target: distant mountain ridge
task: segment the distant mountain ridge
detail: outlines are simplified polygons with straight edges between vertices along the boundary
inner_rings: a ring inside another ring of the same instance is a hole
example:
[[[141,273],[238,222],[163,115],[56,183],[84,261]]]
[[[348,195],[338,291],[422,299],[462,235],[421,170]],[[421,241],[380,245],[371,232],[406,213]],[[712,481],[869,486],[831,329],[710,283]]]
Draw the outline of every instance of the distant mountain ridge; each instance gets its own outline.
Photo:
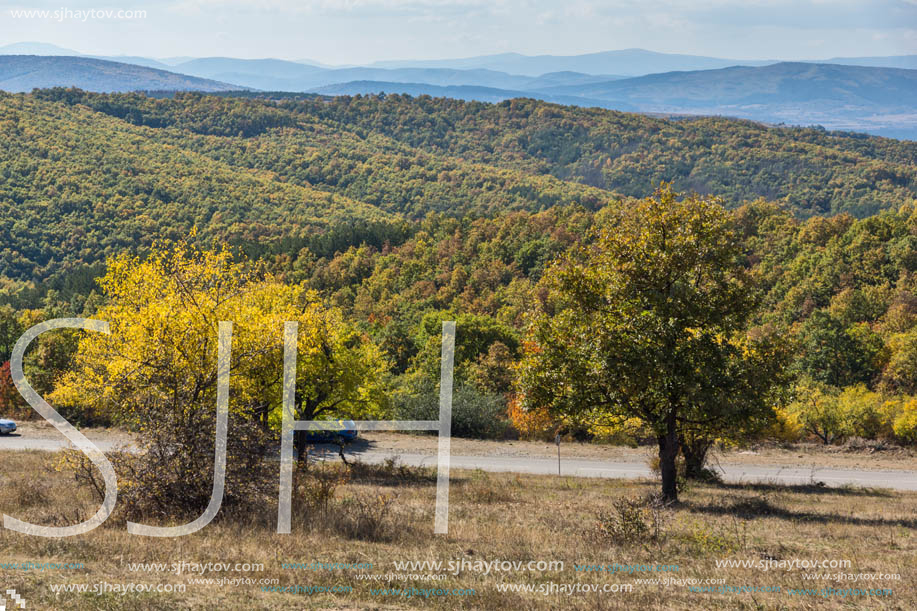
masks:
[[[773,123],[818,124],[828,128],[890,133],[895,132],[901,137],[914,138],[917,134],[917,70],[793,62],[785,62],[761,67],[733,67],[714,70],[664,73],[608,82],[546,88],[542,93],[549,95],[574,95],[631,105],[644,111],[736,116]]]
[[[813,63],[822,63],[858,66],[884,67],[910,69],[917,69],[917,54],[913,55],[892,56],[878,57],[845,57],[833,58],[819,62]]]
[[[778,60],[740,60],[691,55],[662,53],[639,49],[626,49],[568,56],[545,55],[529,56],[513,53],[444,60],[412,60],[375,62],[370,66],[384,68],[425,67],[462,69],[483,68],[530,76],[536,76],[550,72],[569,71],[591,74],[607,73],[628,76],[635,76],[675,70],[704,70],[739,65],[758,66],[776,62]]]
[[[630,77],[662,72],[704,70],[735,66],[761,66],[792,61],[776,59],[741,59],[659,52],[636,48],[572,55],[551,55],[547,54],[531,56],[517,53],[506,53],[471,57],[428,60],[384,60],[361,65],[335,66],[309,59],[288,60],[268,58],[273,61],[304,65],[329,70],[341,70],[351,68],[388,69],[417,68],[441,68],[459,70],[483,69],[523,76],[535,77],[554,72],[576,72],[594,75],[609,74]],[[196,61],[217,59],[242,62],[261,61],[246,59],[177,57],[153,58],[125,55],[92,55],[42,42],[20,42],[0,47],[0,55],[18,54],[37,55],[86,56],[165,69]],[[809,63],[821,63],[917,69],[917,54],[894,56],[843,57],[791,60]],[[225,72],[241,72],[226,65]]]
[[[51,56],[79,56],[83,54],[71,49],[64,48],[53,44],[37,42],[19,42],[0,47],[0,55],[28,55]]]
[[[64,87],[75,87],[89,91],[104,92],[121,92],[143,90],[195,91],[212,92],[247,89],[236,85],[130,64],[84,57],[39,56],[32,55],[0,55],[0,90],[11,92],[27,92],[37,88]]]
[[[327,95],[350,95],[382,92],[454,97],[465,100],[498,101],[512,97],[529,97],[562,104],[675,115],[718,115],[752,119],[768,123],[784,123],[798,125],[821,125],[830,129],[860,131],[900,138],[917,139],[917,70],[793,62],[785,62],[761,67],[733,67],[710,70],[673,72],[600,82],[586,82],[575,85],[547,86],[525,91],[485,90],[471,87],[449,91],[419,84],[364,82],[345,83],[312,90]]]
[[[294,91],[304,92],[327,86],[358,81],[378,81],[411,84],[422,83],[438,86],[468,86],[526,90],[548,85],[542,78],[547,77],[557,85],[571,85],[588,82],[600,82],[622,77],[611,75],[593,75],[569,72],[554,73],[537,77],[517,75],[486,69],[419,68],[415,67],[390,69],[361,67],[328,69],[317,66],[273,59],[247,60],[217,57],[199,59],[177,64],[171,70],[200,77],[235,83],[263,90]]]
[[[278,59],[239,59],[226,57],[153,59],[140,57],[96,58],[88,56],[51,56],[47,54],[71,51],[50,45],[24,43],[0,48],[0,89],[25,92],[37,87],[74,86],[91,91],[170,90],[224,91],[244,89],[341,95],[396,93],[495,102],[522,96],[562,104],[661,114],[723,115],[772,123],[823,126],[830,129],[858,131],[899,138],[917,139],[917,89],[915,83],[917,56],[838,58],[823,63],[754,61],[741,65],[723,65],[740,60],[658,53],[636,49],[572,56],[526,56],[513,53],[455,60],[408,62],[379,62],[373,67],[332,68]],[[1,55],[5,52],[32,50],[45,56]],[[889,68],[874,65],[884,61],[905,66]],[[650,74],[626,77],[622,74],[655,70]],[[837,63],[859,61],[862,65]]]

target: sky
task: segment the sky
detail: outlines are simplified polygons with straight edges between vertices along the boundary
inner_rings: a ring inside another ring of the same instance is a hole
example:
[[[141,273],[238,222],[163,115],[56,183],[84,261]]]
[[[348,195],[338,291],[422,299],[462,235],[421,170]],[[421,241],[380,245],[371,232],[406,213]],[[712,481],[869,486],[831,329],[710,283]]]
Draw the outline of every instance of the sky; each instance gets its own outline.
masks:
[[[454,58],[506,52],[565,55],[630,48],[741,59],[823,59],[837,57],[917,54],[917,0],[285,0],[148,0],[140,3],[121,0],[0,0],[0,46],[23,41],[51,43],[87,54],[132,55],[161,58],[174,56],[309,59],[333,65],[367,64],[377,60]],[[112,12],[86,16],[89,9]],[[50,11],[44,16],[17,11]],[[142,11],[129,17],[117,11]]]

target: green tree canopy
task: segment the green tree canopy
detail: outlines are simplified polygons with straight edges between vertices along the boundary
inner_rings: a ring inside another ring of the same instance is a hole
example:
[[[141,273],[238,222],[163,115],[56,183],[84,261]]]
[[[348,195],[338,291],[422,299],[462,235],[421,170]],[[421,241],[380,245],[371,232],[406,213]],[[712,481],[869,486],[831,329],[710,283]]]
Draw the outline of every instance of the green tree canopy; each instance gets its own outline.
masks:
[[[768,359],[754,357],[747,344],[757,341],[743,332],[756,304],[756,294],[729,216],[715,199],[694,196],[680,197],[665,185],[651,197],[616,212],[591,243],[574,250],[545,275],[538,292],[540,297],[528,334],[520,372],[520,386],[526,408],[545,406],[558,413],[639,418],[653,430],[658,442],[664,497],[677,501],[675,461],[679,448],[678,437],[687,427],[700,426],[715,430],[724,421],[738,422],[769,409],[769,385],[756,368]]]

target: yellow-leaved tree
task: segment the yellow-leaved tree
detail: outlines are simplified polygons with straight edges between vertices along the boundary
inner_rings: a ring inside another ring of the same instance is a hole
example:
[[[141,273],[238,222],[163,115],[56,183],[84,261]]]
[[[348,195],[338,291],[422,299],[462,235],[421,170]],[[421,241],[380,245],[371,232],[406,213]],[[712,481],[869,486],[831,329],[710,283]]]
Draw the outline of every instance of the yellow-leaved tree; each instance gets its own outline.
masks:
[[[182,243],[176,245],[157,244],[145,258],[123,255],[109,259],[107,273],[99,281],[108,302],[92,318],[108,321],[111,334],[87,333],[80,339],[73,370],[61,379],[49,400],[75,409],[102,412],[137,432],[141,452],[121,456],[122,500],[132,514],[170,516],[198,512],[208,504],[212,483],[217,380],[218,325],[222,321],[233,322],[229,402],[230,418],[225,505],[259,503],[276,494],[276,466],[265,462],[266,454],[274,449],[281,419],[284,322],[299,322],[295,417],[301,420],[331,417],[378,418],[387,410],[386,363],[379,348],[346,321],[338,310],[322,306],[316,293],[283,283],[236,259],[227,248],[207,252]],[[305,448],[305,438],[298,432],[297,447]]]

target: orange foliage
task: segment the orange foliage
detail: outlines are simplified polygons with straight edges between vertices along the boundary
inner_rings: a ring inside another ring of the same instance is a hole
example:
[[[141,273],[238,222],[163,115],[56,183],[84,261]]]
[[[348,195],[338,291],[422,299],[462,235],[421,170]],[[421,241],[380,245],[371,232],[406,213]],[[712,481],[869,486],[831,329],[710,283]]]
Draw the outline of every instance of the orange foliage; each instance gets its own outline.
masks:
[[[517,397],[513,396],[509,402],[507,412],[508,417],[513,426],[519,433],[521,438],[526,439],[552,440],[558,427],[558,423],[545,407],[528,412],[523,410]]]

